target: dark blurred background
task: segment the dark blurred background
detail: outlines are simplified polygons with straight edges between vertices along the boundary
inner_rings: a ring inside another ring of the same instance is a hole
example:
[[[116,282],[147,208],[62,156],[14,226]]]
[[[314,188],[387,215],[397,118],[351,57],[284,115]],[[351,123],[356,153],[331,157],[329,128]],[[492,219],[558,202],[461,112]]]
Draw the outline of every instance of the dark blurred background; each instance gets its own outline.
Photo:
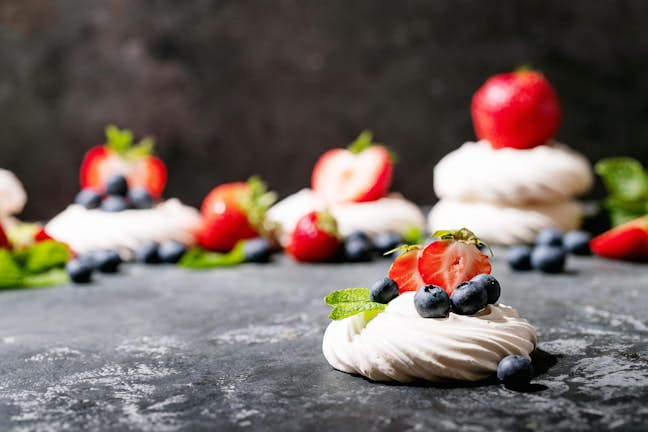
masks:
[[[558,89],[565,112],[559,138],[595,160],[612,155],[629,155],[648,162],[648,1],[544,0],[540,1],[390,0],[159,0],[0,0],[0,166],[13,170],[25,183],[30,199],[25,218],[49,218],[71,201],[78,188],[78,166],[86,149],[103,141],[103,125],[110,122],[158,137],[158,153],[168,164],[170,176],[166,194],[196,205],[214,185],[259,174],[284,196],[308,184],[311,168],[318,155],[330,147],[346,145],[362,129],[371,128],[378,139],[400,154],[393,187],[420,203],[433,203],[432,168],[441,156],[473,137],[468,108],[472,93],[489,75],[529,63],[543,71]]]

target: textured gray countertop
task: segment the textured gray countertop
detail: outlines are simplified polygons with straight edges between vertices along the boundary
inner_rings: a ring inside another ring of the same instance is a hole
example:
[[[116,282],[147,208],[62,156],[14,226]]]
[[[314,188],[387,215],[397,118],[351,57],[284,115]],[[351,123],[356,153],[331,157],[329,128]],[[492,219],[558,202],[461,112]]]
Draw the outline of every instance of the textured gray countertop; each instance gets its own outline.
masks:
[[[101,277],[92,285],[0,292],[0,430],[135,430],[154,431],[177,430],[485,430],[646,430],[648,426],[648,267],[589,258],[569,258],[569,273],[551,276],[534,273],[511,273],[495,252],[494,272],[503,286],[502,302],[516,307],[539,330],[539,367],[544,370],[528,392],[516,392],[493,383],[437,387],[378,384],[333,370],[321,355],[321,341],[329,309],[321,299],[330,291],[346,287],[367,285],[387,271],[388,259],[365,264],[297,265],[282,257],[271,265],[250,265],[210,271],[187,271],[170,266],[125,266],[121,274]]]

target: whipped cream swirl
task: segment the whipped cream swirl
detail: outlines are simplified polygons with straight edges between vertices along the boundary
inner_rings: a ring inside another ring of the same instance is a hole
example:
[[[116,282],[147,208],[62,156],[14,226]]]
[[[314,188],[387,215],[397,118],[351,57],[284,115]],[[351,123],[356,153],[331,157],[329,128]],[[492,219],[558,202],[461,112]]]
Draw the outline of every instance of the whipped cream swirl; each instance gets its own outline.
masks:
[[[11,171],[0,169],[0,219],[20,213],[23,209],[27,201],[27,196],[24,187],[20,181]]]
[[[79,205],[73,204],[50,221],[45,228],[47,233],[57,240],[68,244],[74,250],[79,253],[100,249],[111,249],[118,250],[124,257],[130,257],[130,252],[150,241],[162,242],[169,240],[174,240],[190,246],[195,242],[195,232],[201,221],[200,213],[196,209],[183,205],[178,199],[169,199],[153,208],[145,210],[127,210],[120,212],[107,212],[99,210],[89,210]]]
[[[590,163],[584,156],[574,151],[564,144],[553,142],[530,149],[519,150],[511,148],[493,149],[488,141],[468,142],[441,159],[434,169],[434,189],[438,198],[468,201],[482,201],[516,205],[535,203],[547,203],[566,200],[586,192],[593,186],[593,175]]]
[[[401,233],[413,227],[424,229],[425,219],[418,206],[395,193],[375,201],[356,203],[344,203],[331,206],[327,208],[335,218],[341,235],[346,236],[355,231],[362,231],[371,236],[384,232],[394,232]],[[268,211],[267,219],[280,225],[281,229],[280,241],[285,244],[300,218],[311,211],[321,211],[327,209],[325,200],[309,189],[304,189],[279,202]]]
[[[404,383],[422,380],[433,382],[457,380],[474,381],[486,378],[496,371],[499,361],[507,355],[522,355],[528,357],[535,347],[537,340],[536,330],[512,308],[504,305],[490,305],[474,316],[463,316],[451,313],[448,318],[422,318],[416,311],[414,305],[414,292],[406,292],[390,302],[386,310],[367,322],[363,313],[338,321],[331,322],[326,330],[323,341],[323,353],[329,363],[335,368],[344,372],[362,375],[376,381],[396,381]]]

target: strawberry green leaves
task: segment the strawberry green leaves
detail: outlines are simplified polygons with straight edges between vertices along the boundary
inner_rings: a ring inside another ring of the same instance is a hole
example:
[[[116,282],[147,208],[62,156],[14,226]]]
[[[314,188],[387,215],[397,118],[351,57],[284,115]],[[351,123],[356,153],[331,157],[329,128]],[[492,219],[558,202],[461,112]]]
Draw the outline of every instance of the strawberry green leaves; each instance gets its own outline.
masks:
[[[377,313],[384,311],[387,305],[371,301],[369,288],[350,288],[336,291],[328,295],[325,299],[326,304],[334,308],[329,315],[329,318],[333,320],[340,320],[357,314],[362,312],[369,313],[369,318],[373,318]]]
[[[648,213],[648,173],[639,161],[625,157],[600,160],[595,166],[596,173],[600,176],[609,194],[604,203],[609,212],[612,225],[617,226]]]
[[[277,200],[277,194],[272,191],[268,191],[267,185],[263,182],[259,176],[252,176],[246,181],[250,190],[242,191],[238,197],[238,202],[242,209],[246,214],[251,225],[261,232],[264,232],[265,216],[268,210]]]
[[[154,140],[152,137],[144,137],[138,144],[134,145],[134,136],[131,130],[127,129],[120,129],[116,126],[111,124],[105,127],[106,141],[105,145],[109,148],[125,158],[133,160],[141,157],[153,154]]]
[[[358,154],[370,147],[372,144],[373,136],[372,132],[368,130],[363,130],[359,135],[347,148],[350,152],[354,154]]]
[[[438,230],[433,233],[431,237],[436,237],[440,240],[452,240],[461,241],[470,244],[472,244],[479,248],[484,247],[488,248],[492,255],[493,255],[492,251],[489,245],[480,239],[470,230],[464,227],[456,230]]]

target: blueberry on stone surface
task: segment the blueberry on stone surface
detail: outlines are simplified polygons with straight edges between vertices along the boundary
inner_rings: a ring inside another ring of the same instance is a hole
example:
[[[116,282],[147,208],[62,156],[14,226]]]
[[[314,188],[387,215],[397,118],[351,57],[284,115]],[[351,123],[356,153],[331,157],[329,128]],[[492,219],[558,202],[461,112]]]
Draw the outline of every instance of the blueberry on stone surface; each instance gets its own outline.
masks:
[[[509,249],[506,254],[506,260],[509,265],[511,269],[524,271],[525,270],[531,270],[531,252],[532,250],[529,246],[521,245],[519,246],[514,246]]]
[[[153,207],[154,201],[152,197],[146,188],[140,187],[136,187],[128,190],[128,198],[133,208],[138,209],[149,209]]]
[[[272,253],[272,248],[269,241],[262,237],[255,238],[245,241],[243,248],[243,252],[246,262],[264,263],[269,261]]]
[[[88,209],[94,209],[98,208],[101,204],[102,199],[101,195],[92,189],[87,188],[82,190],[77,194],[75,198],[74,203],[82,206]]]
[[[385,232],[379,234],[374,237],[373,242],[374,250],[382,256],[386,253],[398,247],[404,243],[402,236],[397,233],[393,232]]]
[[[414,296],[414,304],[417,311],[422,318],[441,318],[449,316],[451,305],[450,299],[444,289],[434,285],[427,285],[417,290]]]
[[[563,231],[553,228],[548,228],[540,231],[537,236],[535,240],[535,245],[562,246]]]
[[[365,233],[361,231],[354,231],[349,234],[349,235],[345,237],[345,240],[352,240],[359,239],[363,240],[367,242],[371,242],[369,236]]]
[[[531,257],[531,264],[533,268],[546,273],[559,273],[564,271],[566,256],[565,252],[561,247],[553,246],[541,245],[536,247],[532,250]]]
[[[526,357],[518,355],[508,355],[501,360],[497,368],[497,375],[498,379],[508,386],[514,387],[518,387],[526,385],[529,383],[533,375],[533,369],[532,362]]]
[[[155,242],[147,242],[138,248],[135,252],[135,257],[136,261],[143,263],[150,264],[160,263],[160,258],[158,252],[159,245]]]
[[[570,253],[577,255],[590,255],[591,253],[589,245],[591,238],[591,234],[585,231],[580,231],[576,230],[567,232],[563,237],[563,241],[562,245],[565,250]]]
[[[120,255],[116,251],[112,250],[99,250],[94,252],[92,257],[95,269],[101,272],[106,273],[112,273],[117,272],[120,265],[122,261]]]
[[[501,289],[500,285],[496,278],[489,274],[479,274],[471,279],[472,283],[480,285],[486,290],[487,296],[487,304],[495,304],[500,297]]]
[[[173,240],[165,241],[166,242],[161,243],[157,249],[157,253],[159,260],[164,263],[177,263],[185,253],[187,249],[184,244]]]
[[[353,237],[347,237],[344,241],[344,255],[346,260],[350,262],[362,262],[371,260],[371,253],[372,245],[367,236],[355,236]]]
[[[488,301],[488,295],[486,290],[483,285],[469,281],[460,284],[452,293],[450,298],[453,311],[460,315],[473,315],[486,306]]]
[[[101,205],[101,210],[108,212],[120,212],[129,209],[129,203],[124,197],[115,195],[110,195],[104,199]]]
[[[109,176],[105,183],[105,190],[107,195],[115,195],[125,197],[128,191],[128,185],[126,177],[120,174],[116,174]]]
[[[395,281],[390,278],[386,277],[378,280],[370,287],[370,299],[374,302],[386,304],[399,295],[399,291],[398,286]]]
[[[93,271],[93,267],[91,263],[87,260],[81,259],[73,259],[68,261],[65,267],[67,273],[72,281],[76,283],[86,283],[90,282]]]

